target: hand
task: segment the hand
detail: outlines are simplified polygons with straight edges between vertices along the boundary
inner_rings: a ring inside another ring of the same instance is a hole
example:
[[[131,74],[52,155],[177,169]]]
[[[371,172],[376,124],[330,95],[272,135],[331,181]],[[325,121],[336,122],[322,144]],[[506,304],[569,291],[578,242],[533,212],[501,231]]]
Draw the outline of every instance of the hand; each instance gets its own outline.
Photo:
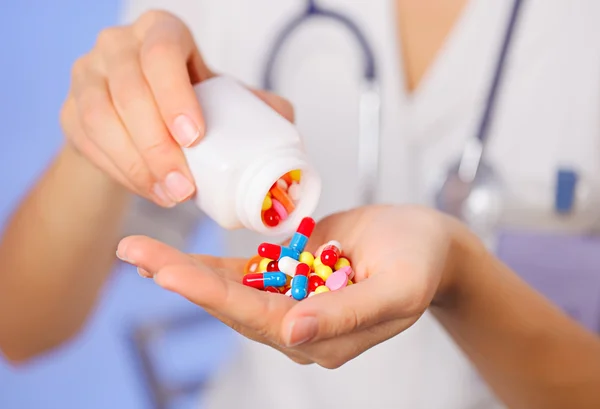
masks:
[[[186,200],[195,193],[194,182],[180,147],[189,147],[200,140],[205,131],[202,113],[192,85],[215,75],[205,64],[187,27],[176,17],[163,11],[152,11],[146,13],[130,26],[108,28],[101,32],[93,49],[73,65],[71,87],[61,113],[61,123],[68,141],[72,147],[111,178],[131,191],[149,199],[162,206],[169,207]],[[293,121],[293,109],[288,102],[277,96],[261,91],[254,92],[288,120]]]
[[[120,258],[141,268],[141,274],[153,277],[158,285],[182,295],[245,336],[278,349],[298,363],[316,363],[327,368],[336,368],[370,348],[400,333],[414,324],[433,301],[446,299],[452,288],[453,275],[464,258],[459,243],[466,230],[456,222],[432,210],[410,207],[376,206],[361,208],[331,216],[318,223],[307,248],[313,252],[316,247],[330,240],[337,240],[342,244],[344,252],[352,261],[356,274],[356,284],[335,292],[324,293],[298,302],[284,295],[263,292],[241,285],[245,260],[186,255],[154,240],[140,236],[125,238],[119,245],[117,254]]]

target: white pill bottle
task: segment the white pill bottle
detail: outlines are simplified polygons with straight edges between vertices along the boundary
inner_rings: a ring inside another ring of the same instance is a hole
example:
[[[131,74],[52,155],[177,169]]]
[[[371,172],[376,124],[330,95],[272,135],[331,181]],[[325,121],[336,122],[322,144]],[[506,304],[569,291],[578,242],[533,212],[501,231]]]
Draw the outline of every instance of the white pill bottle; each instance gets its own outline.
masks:
[[[222,227],[229,230],[244,228],[266,235],[290,235],[296,230],[302,218],[309,216],[316,210],[321,191],[321,179],[308,159],[299,134],[295,126],[284,118],[237,81],[225,76],[218,76],[199,83],[194,88],[202,109],[206,128],[205,137],[193,147],[183,149],[195,182],[197,192],[194,199],[199,208]],[[293,211],[275,227],[269,227],[263,222],[262,208],[265,197],[276,182],[284,175],[295,170],[300,170],[299,195]]]

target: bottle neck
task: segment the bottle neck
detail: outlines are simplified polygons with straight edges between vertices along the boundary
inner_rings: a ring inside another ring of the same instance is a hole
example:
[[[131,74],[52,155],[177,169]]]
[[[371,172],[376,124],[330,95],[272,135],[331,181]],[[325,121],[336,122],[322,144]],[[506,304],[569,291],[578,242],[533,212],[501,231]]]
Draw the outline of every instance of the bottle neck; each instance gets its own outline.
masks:
[[[244,227],[262,234],[275,236],[280,235],[291,235],[296,229],[303,218],[311,215],[316,210],[321,191],[321,181],[316,171],[307,161],[303,152],[296,148],[279,150],[257,158],[252,161],[250,165],[245,168],[240,176],[236,197],[236,209],[238,217]],[[297,169],[302,171],[302,177],[300,181],[300,196],[295,209],[288,218],[275,227],[267,227],[262,220],[262,207],[265,197],[277,180],[287,173]]]

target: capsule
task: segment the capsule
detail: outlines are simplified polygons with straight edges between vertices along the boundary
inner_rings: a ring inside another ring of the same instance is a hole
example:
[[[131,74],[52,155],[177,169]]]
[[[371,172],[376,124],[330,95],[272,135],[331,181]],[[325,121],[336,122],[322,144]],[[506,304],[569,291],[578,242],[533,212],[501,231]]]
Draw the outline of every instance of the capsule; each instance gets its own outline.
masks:
[[[278,262],[273,260],[267,264],[266,269],[267,272],[276,272],[280,271],[279,267],[278,266]]]
[[[328,266],[321,264],[316,266],[314,270],[315,274],[322,278],[322,279],[326,281],[333,272],[332,268]]]
[[[314,292],[316,294],[325,293],[323,292],[328,292],[330,291],[328,287],[324,286],[317,287]]]
[[[267,272],[267,267],[272,260],[268,258],[263,258],[260,262],[258,268],[257,273],[262,273]]]
[[[344,257],[340,257],[342,258],[339,258],[335,265],[335,270],[339,270],[343,268],[351,265],[350,261],[346,258]]]
[[[275,287],[269,286],[270,287],[266,287],[265,290],[266,292],[277,293],[281,293],[279,289]]]
[[[324,286],[326,281],[322,279],[322,278],[315,274],[312,274],[309,276],[308,287],[309,292],[313,292],[320,286]]]
[[[286,283],[286,275],[281,272],[267,272],[265,273],[248,274],[243,277],[243,284],[247,286],[262,290],[268,287],[283,287]]]
[[[322,263],[332,268],[334,268],[338,260],[341,256],[342,251],[341,246],[338,242],[334,241],[330,241],[323,249],[320,256]]]
[[[298,228],[292,237],[291,242],[290,240],[289,248],[299,252],[300,253],[304,252],[307,243],[314,229],[315,225],[315,220],[309,217],[305,217],[301,222]]]
[[[315,259],[312,253],[306,251],[302,253],[301,252],[299,259],[300,262],[307,264],[312,267]]]
[[[263,258],[259,255],[257,255],[248,260],[248,261],[245,266],[244,270],[244,274],[249,274],[256,273],[259,267],[259,265]]]
[[[305,299],[308,295],[308,275],[311,269],[308,265],[301,263],[300,262],[296,268],[296,271],[291,284],[291,294],[293,298],[299,301]]]
[[[268,243],[262,243],[258,248],[258,254],[266,258],[273,260],[278,260],[284,257],[289,257],[298,260],[301,253],[297,251],[284,246]]]
[[[297,267],[300,263],[299,261],[287,256],[286,257],[282,257],[278,262],[279,271],[280,271],[291,277],[295,277]]]

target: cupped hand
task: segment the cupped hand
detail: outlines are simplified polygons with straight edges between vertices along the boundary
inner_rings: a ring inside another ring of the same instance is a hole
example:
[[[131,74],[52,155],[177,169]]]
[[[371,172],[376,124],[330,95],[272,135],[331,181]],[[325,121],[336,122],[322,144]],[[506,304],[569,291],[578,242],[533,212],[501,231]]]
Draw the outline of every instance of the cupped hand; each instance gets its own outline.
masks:
[[[93,49],[75,62],[72,71],[71,87],[61,113],[61,124],[68,142],[67,147],[73,148],[112,179],[133,192],[166,207],[185,201],[195,193],[195,185],[181,148],[190,146],[198,142],[205,133],[205,125],[201,109],[192,85],[216,75],[206,65],[188,28],[179,18],[165,11],[148,11],[131,25],[107,28],[100,33]],[[263,91],[255,91],[256,95],[289,120],[293,120],[293,108],[284,99]]]
[[[184,254],[150,238],[134,236],[123,239],[119,245],[117,254],[123,260],[139,267],[142,274],[154,278],[157,284],[168,290],[178,293],[203,308],[223,322],[246,337],[274,347],[299,363],[316,363],[327,368],[337,368],[372,347],[404,331],[417,321],[435,297],[442,297],[450,286],[451,274],[460,258],[456,249],[456,223],[443,215],[427,209],[414,207],[374,206],[361,208],[333,215],[318,223],[308,245],[308,250],[314,251],[316,247],[330,240],[337,240],[342,244],[344,252],[351,260],[356,274],[355,284],[338,291],[319,294],[299,302],[285,295],[259,291],[241,284],[245,260]]]

